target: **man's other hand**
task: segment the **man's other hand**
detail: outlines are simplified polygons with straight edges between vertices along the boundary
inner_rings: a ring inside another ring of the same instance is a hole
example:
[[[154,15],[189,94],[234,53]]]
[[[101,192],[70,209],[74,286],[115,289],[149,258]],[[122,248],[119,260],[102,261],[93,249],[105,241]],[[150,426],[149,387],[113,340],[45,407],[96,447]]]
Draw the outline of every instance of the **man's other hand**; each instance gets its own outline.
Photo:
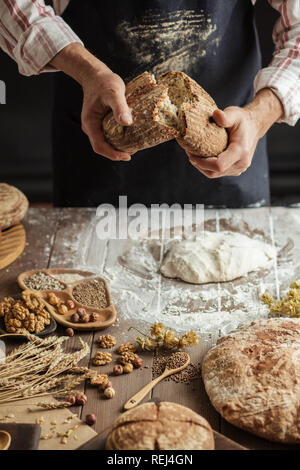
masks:
[[[250,165],[259,139],[264,135],[274,122],[278,120],[281,116],[283,111],[281,103],[275,94],[269,89],[263,89],[258,93],[250,104],[243,108],[234,106],[228,107],[223,111],[217,110],[212,114],[215,121],[219,126],[227,129],[229,136],[229,144],[226,150],[216,157],[210,158],[202,158],[196,155],[188,153],[189,160],[199,171],[209,178],[219,178],[225,176],[238,176],[245,172]]]

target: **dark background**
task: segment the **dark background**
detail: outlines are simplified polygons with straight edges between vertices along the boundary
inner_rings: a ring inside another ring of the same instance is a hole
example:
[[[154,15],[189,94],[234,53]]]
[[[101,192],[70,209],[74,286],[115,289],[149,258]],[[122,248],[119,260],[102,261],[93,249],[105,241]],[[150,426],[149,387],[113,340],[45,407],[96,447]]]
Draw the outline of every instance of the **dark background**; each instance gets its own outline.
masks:
[[[17,66],[6,54],[0,51],[0,79],[5,81],[7,88],[7,104],[0,107],[0,181],[14,185],[23,190],[32,202],[42,202],[51,201],[52,193],[51,164],[51,112],[53,97],[53,81],[54,77],[52,73],[28,78],[18,74]],[[275,124],[268,134],[268,143],[271,179],[272,204],[289,204],[300,202],[300,121],[294,128],[284,124]],[[274,23],[278,16],[277,12],[271,8],[266,0],[258,0],[256,8],[257,25],[261,42],[264,66],[268,64],[272,56],[273,46],[271,34]]]

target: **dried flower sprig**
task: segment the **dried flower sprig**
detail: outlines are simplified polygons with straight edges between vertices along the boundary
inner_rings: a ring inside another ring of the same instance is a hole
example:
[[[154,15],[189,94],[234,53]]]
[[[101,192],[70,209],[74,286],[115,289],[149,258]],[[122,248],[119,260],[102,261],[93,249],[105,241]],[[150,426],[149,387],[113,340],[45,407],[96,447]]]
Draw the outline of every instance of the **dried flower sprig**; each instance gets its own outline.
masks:
[[[296,317],[300,317],[300,280],[295,280],[290,284],[290,288],[285,297],[280,300],[276,301],[274,299],[268,292],[262,294],[261,299],[262,303],[266,304],[269,308],[269,314],[272,315],[279,316]]]
[[[150,333],[148,335],[140,331],[134,327],[130,327],[129,330],[134,329],[140,333],[143,337],[137,337],[136,340],[141,350],[146,350],[151,351],[156,350],[162,347],[170,350],[175,349],[183,349],[187,347],[196,345],[199,341],[198,335],[192,330],[186,333],[180,337],[177,336],[173,329],[166,328],[161,322],[157,322],[149,328]]]

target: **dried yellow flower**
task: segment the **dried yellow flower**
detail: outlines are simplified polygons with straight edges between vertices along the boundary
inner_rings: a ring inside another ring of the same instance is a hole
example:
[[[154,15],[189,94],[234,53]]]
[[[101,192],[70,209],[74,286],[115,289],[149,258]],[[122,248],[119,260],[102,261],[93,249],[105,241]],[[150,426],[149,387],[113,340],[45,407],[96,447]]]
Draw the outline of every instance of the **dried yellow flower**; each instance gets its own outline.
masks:
[[[175,332],[173,330],[169,329],[165,332],[165,334],[163,340],[163,346],[168,349],[173,349],[177,347],[178,347],[179,340],[176,336]]]
[[[165,331],[165,327],[162,323],[158,322],[156,323],[154,323],[154,325],[150,327],[150,331],[151,335],[157,338],[158,339],[164,339]]]
[[[193,346],[198,344],[199,340],[199,338],[197,334],[192,330],[182,336],[179,340],[178,347],[180,349],[184,349],[182,348]]]
[[[284,296],[281,300],[275,301],[269,293],[264,293],[261,297],[261,301],[269,307],[269,314],[277,316],[300,317],[300,280],[295,280],[290,284],[290,288],[285,297]]]
[[[140,337],[136,338],[136,341],[142,350],[146,350],[151,351],[156,350],[159,346],[159,341],[158,339],[154,339],[148,336],[144,337],[145,338]]]
[[[198,344],[199,338],[197,334],[192,330],[180,337],[177,336],[175,332],[171,329],[168,329],[161,323],[158,322],[150,327],[150,335],[146,335],[135,328],[131,327],[143,335],[143,337],[137,337],[136,340],[141,350],[146,350],[151,351],[159,349],[161,347],[168,349],[182,349],[189,346],[193,346]]]

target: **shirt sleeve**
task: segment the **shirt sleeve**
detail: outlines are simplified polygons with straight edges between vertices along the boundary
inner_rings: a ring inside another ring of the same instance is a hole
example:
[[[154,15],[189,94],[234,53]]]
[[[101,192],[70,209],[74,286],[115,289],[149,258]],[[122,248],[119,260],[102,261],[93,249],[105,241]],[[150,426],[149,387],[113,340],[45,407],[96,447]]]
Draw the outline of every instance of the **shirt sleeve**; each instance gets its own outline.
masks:
[[[284,108],[284,115],[279,122],[285,122],[290,125],[295,125],[300,116],[300,0],[268,0],[273,8],[280,12],[280,17],[275,24],[273,31],[273,39],[275,47],[273,58],[269,66],[260,70],[255,78],[254,85],[256,92],[264,88],[271,88],[281,101]]]
[[[0,0],[0,47],[7,53],[17,62],[20,73],[27,76],[55,70],[49,63],[58,52],[71,43],[82,43],[78,37],[64,21],[61,17],[57,16],[52,8],[45,5],[44,0]]]

